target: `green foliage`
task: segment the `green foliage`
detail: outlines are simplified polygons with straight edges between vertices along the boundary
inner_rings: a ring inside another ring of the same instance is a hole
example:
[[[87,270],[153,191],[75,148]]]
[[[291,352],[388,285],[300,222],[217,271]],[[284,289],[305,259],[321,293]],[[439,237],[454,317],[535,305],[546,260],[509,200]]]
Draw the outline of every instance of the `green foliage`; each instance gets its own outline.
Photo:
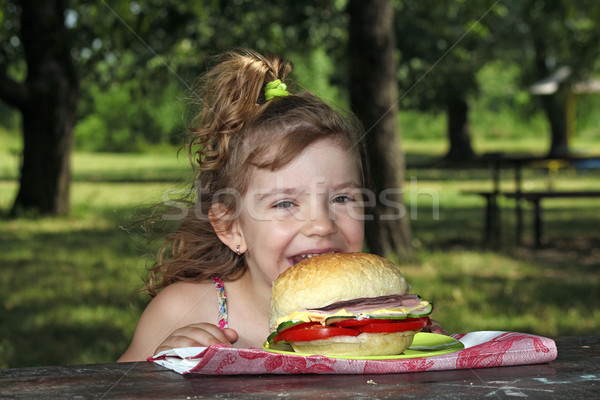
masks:
[[[518,64],[509,62],[504,60],[493,60],[482,67],[479,71],[477,76],[478,84],[480,91],[476,104],[482,106],[483,109],[487,109],[491,111],[500,112],[506,110],[513,110],[518,112],[524,108],[530,101],[530,96],[527,90],[520,85],[518,80],[519,78],[520,68]]]
[[[600,51],[598,44],[600,37],[598,26],[600,22],[600,5],[595,0],[582,0],[575,3],[567,0],[543,1],[528,0],[506,3],[510,18],[506,20],[505,29],[498,33],[504,39],[499,42],[503,54],[508,55],[521,65],[523,81],[530,83],[546,78],[549,73],[562,66],[568,66],[574,71],[570,79],[577,81],[597,71],[597,61]]]
[[[549,128],[547,120],[541,111],[533,106],[530,93],[520,84],[520,66],[510,61],[496,60],[486,64],[477,74],[479,93],[472,101],[469,116],[469,126],[475,150],[479,153],[486,151],[520,151],[528,148],[529,144],[537,141],[536,152],[543,152],[549,148]],[[435,111],[421,112],[406,108],[399,113],[399,125],[403,141],[436,141],[443,143],[446,136],[446,117],[444,113]],[[600,94],[581,94],[576,97],[576,113],[575,134],[570,140],[574,151],[592,152],[587,148],[587,143],[600,138],[600,115],[596,111],[600,105]]]
[[[281,54],[296,64],[295,76],[300,84],[342,107],[347,104],[345,62],[345,51],[347,18],[344,0],[288,2],[239,0],[222,2],[204,1],[177,4],[165,0],[99,2],[84,0],[72,5],[66,14],[74,42],[73,54],[79,67],[82,91],[78,109],[79,120],[76,129],[76,148],[88,151],[141,151],[149,144],[177,142],[184,129],[182,97],[187,86],[203,71],[210,56],[225,49],[241,46]],[[527,136],[528,129],[546,133],[549,129],[524,88],[540,77],[532,75],[533,38],[538,34],[548,53],[548,63],[571,65],[577,73],[588,74],[597,66],[595,41],[600,10],[594,1],[584,0],[579,8],[565,1],[545,2],[444,1],[433,7],[427,2],[395,0],[401,107],[437,113],[451,96],[467,96],[471,107],[471,127],[488,124],[484,133],[473,134],[474,141],[483,140],[482,134],[500,139]],[[5,0],[0,41],[0,67],[7,67],[7,74],[22,82],[26,72],[21,44],[17,42],[19,6],[13,1]],[[434,126],[415,129],[410,122],[401,124],[404,134],[422,137],[437,136],[442,123],[441,117],[433,117]],[[9,130],[18,130],[16,112],[6,112],[6,106],[0,105],[0,124]],[[579,127],[586,137],[594,137],[596,121],[579,113]],[[582,112],[589,100],[580,103]]]
[[[298,53],[291,55],[294,65],[293,73],[296,81],[304,88],[314,93],[326,101],[337,105],[341,107],[347,108],[347,101],[341,97],[339,88],[332,85],[331,81],[332,77],[336,72],[335,64],[331,58],[327,53],[324,47],[319,47],[305,55]]]
[[[88,151],[129,152],[141,151],[146,144],[152,144],[174,142],[176,138],[183,130],[182,120],[183,114],[182,104],[177,98],[180,88],[173,84],[166,87],[159,96],[154,93],[145,93],[137,82],[132,81],[119,85],[115,84],[103,91],[97,86],[92,86],[89,91],[91,99],[90,109],[94,109],[76,125],[75,134],[77,148]]]
[[[16,155],[21,152],[22,146],[21,136],[17,130],[7,130],[0,126],[0,149],[7,153],[7,158],[9,153],[11,155]]]
[[[531,96],[526,89],[519,84],[519,78],[520,68],[517,64],[500,60],[494,60],[480,69],[477,75],[479,94],[473,99],[469,117],[473,142],[495,140],[499,141],[530,137],[539,137],[541,142],[547,137],[543,134],[548,131],[547,121],[542,113],[531,106]]]
[[[218,2],[206,1],[176,4],[163,0],[153,0],[146,2],[115,1],[109,4],[85,1],[73,6],[69,14],[75,16],[71,29],[75,37],[75,48],[73,52],[82,73],[82,97],[79,110],[80,120],[75,132],[78,148],[91,151],[138,151],[148,144],[163,142],[177,143],[183,130],[182,122],[183,106],[178,100],[185,95],[185,90],[197,76],[203,72],[211,56],[224,50],[236,47],[249,47],[262,51],[299,59],[299,74],[308,86],[337,102],[340,97],[328,80],[339,79],[339,69],[333,69],[332,53],[338,60],[343,49],[339,44],[345,36],[344,1],[310,1],[283,3],[269,0],[261,2],[242,0],[231,2]],[[331,69],[321,76],[318,67]]]
[[[412,142],[417,141],[429,142],[434,141],[444,143],[446,135],[446,119],[444,113],[426,112],[420,112],[412,110],[404,110],[399,112],[398,123],[402,141],[408,141]]]
[[[594,141],[600,138],[600,113],[597,112],[600,108],[600,94],[596,93],[591,94],[581,94],[576,97],[576,111],[575,134],[576,137],[584,140]]]
[[[494,24],[503,5],[484,0],[475,1],[442,1],[437,8],[427,2],[407,1],[395,2],[397,19],[396,28],[396,37],[399,56],[398,78],[402,103],[406,107],[417,108],[428,111],[443,109],[448,101],[458,98],[469,98],[478,92],[476,76],[479,69],[492,59],[491,49],[496,38],[490,31],[490,26]]]
[[[19,127],[19,116],[18,112],[4,103],[0,101],[0,128],[3,128],[9,131],[17,131]]]

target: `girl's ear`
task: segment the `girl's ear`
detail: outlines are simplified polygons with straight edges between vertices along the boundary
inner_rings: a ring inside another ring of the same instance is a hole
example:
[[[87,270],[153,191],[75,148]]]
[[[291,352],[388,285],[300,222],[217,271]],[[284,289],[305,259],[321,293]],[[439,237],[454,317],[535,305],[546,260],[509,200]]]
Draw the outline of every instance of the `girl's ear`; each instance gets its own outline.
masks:
[[[224,205],[220,203],[214,203],[209,210],[209,220],[215,232],[221,241],[233,251],[239,254],[244,254],[247,250],[247,246],[240,226],[239,219],[233,219],[230,210]]]

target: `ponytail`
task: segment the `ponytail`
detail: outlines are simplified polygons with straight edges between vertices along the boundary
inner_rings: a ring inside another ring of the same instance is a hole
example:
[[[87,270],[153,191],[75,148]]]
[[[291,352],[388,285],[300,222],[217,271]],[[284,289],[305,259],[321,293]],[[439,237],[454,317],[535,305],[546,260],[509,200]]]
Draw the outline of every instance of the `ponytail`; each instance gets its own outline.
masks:
[[[251,123],[262,111],[266,102],[265,89],[268,83],[277,80],[283,81],[292,69],[292,65],[275,56],[264,56],[250,50],[227,52],[218,58],[218,64],[198,81],[191,100],[200,111],[190,127],[188,147],[192,161],[200,170],[215,170],[223,166],[229,154],[231,140],[247,124]]]

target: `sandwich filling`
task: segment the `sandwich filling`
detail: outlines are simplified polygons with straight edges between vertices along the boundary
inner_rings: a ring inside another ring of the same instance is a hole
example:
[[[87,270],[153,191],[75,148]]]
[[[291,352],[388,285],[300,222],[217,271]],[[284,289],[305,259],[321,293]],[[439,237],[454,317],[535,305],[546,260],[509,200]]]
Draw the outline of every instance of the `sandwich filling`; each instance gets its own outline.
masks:
[[[338,302],[319,308],[294,312],[278,319],[276,329],[269,337],[268,342],[275,343],[282,341],[309,341],[341,336],[357,336],[363,333],[387,333],[409,331],[418,331],[430,323],[428,316],[433,311],[433,305],[427,301],[423,300],[416,294],[408,294],[356,299]]]

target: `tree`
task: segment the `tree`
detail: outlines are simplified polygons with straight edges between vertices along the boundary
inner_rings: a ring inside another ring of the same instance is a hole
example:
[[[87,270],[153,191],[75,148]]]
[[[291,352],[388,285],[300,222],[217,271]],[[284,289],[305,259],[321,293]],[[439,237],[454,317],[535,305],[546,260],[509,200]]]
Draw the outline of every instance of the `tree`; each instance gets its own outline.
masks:
[[[78,93],[78,82],[77,75],[71,55],[70,37],[64,23],[65,4],[63,0],[21,0],[18,5],[13,3],[14,11],[20,15],[20,37],[27,67],[27,75],[24,81],[18,81],[9,75],[7,64],[0,65],[0,98],[18,109],[22,116],[22,130],[24,143],[20,173],[20,187],[11,212],[15,214],[25,210],[34,210],[41,214],[59,215],[69,211],[70,156],[73,140],[72,131],[74,126]]]
[[[429,111],[442,109],[447,115],[447,134],[449,148],[445,158],[450,159],[467,159],[474,156],[469,125],[469,103],[478,92],[477,73],[492,57],[493,46],[491,42],[494,38],[490,33],[490,26],[497,24],[497,17],[505,7],[490,0],[462,1],[447,0],[437,3],[434,7],[428,2],[406,0],[397,3],[397,13],[399,21],[396,25],[396,35],[401,55],[400,59],[399,84],[403,94],[403,105]]]
[[[538,96],[537,99],[549,122],[551,138],[551,144],[548,152],[549,156],[562,156],[569,153],[569,147],[567,127],[567,105],[570,85],[575,84],[588,78],[597,67],[597,61],[600,54],[600,4],[593,0],[583,0],[576,2],[564,0],[549,0],[545,1],[529,0],[528,1],[508,3],[510,13],[513,17],[513,23],[503,35],[506,45],[519,43],[520,52],[514,54],[522,67],[522,83],[527,86],[547,78],[562,69],[568,68],[571,72],[554,93]]]
[[[409,221],[405,212],[402,192],[404,173],[404,158],[401,150],[396,122],[397,114],[397,94],[394,28],[394,14],[390,0],[350,0],[347,7],[350,18],[348,47],[350,76],[350,99],[352,108],[366,128],[366,147],[370,165],[370,189],[377,195],[378,200],[373,212],[373,219],[366,222],[366,241],[370,251],[384,256],[391,253],[410,255],[413,251]],[[394,195],[393,202],[388,195]]]

